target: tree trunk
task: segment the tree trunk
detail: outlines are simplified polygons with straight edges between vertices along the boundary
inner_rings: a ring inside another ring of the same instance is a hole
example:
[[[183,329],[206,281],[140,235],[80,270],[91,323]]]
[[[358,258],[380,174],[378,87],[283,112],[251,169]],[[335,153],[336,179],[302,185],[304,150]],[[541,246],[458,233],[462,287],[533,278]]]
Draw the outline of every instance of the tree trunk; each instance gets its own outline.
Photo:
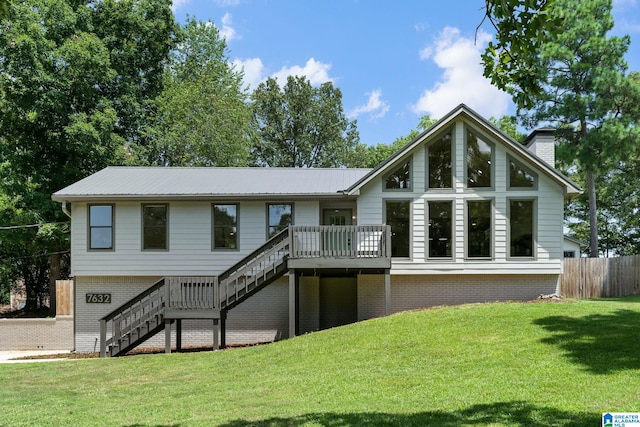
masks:
[[[587,172],[587,185],[589,210],[590,232],[590,252],[589,256],[596,259],[599,255],[599,251],[597,215],[597,208],[596,195],[595,180],[593,171],[590,168]]]

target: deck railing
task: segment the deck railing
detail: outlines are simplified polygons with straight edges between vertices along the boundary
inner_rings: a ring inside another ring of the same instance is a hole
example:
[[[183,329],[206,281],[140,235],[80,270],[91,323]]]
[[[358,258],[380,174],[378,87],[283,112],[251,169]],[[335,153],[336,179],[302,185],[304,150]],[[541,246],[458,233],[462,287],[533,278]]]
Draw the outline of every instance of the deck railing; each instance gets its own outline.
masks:
[[[190,276],[188,277],[167,277],[168,285],[166,289],[167,295],[166,299],[168,308],[183,310],[194,310],[219,309],[219,292],[217,279],[212,276]]]
[[[292,248],[289,258],[386,258],[391,256],[390,235],[390,227],[383,225],[354,225],[350,226],[291,226]]]

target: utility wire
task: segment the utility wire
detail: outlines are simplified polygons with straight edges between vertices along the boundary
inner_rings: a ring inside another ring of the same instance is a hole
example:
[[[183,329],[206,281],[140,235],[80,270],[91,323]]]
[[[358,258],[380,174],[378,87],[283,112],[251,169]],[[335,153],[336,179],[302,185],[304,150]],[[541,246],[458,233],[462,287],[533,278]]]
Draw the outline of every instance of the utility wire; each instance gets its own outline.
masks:
[[[53,225],[68,224],[71,222],[67,221],[63,221],[65,222],[51,222],[35,224],[24,225],[6,226],[0,226],[0,230],[10,230],[26,228],[30,228],[39,227],[45,225]]]

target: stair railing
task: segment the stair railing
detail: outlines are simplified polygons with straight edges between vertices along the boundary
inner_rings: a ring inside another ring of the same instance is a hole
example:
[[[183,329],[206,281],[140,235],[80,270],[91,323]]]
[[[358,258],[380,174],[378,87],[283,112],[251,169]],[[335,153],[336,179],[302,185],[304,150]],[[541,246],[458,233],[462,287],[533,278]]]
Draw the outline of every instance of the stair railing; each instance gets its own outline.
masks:
[[[156,316],[161,316],[165,303],[166,293],[164,289],[165,283],[164,277],[149,288],[100,319],[100,357],[106,357],[107,348],[117,345],[119,346],[122,339],[144,323]]]
[[[233,301],[238,301],[240,297],[245,295],[252,289],[252,285],[256,285],[259,278],[266,279],[270,273],[275,273],[281,265],[285,263],[289,254],[290,246],[290,236],[289,227],[274,236],[264,244],[227,270],[218,277],[219,285],[221,308],[226,308]]]

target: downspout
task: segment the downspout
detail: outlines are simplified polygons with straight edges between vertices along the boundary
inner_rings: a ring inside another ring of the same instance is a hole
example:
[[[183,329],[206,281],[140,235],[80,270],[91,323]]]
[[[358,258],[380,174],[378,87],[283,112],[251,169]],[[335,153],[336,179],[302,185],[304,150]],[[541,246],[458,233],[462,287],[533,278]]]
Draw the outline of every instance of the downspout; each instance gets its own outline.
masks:
[[[69,210],[67,208],[67,201],[62,201],[61,206],[62,210],[67,217],[71,218],[71,214]]]

